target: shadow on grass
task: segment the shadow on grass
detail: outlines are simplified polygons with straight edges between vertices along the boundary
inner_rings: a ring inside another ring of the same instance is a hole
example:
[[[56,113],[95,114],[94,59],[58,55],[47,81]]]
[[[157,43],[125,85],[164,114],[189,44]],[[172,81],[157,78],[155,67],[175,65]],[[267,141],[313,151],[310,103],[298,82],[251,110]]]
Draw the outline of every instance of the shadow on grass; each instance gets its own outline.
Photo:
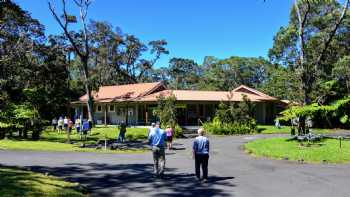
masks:
[[[63,196],[83,196],[83,194],[79,194],[82,190],[77,187],[68,187],[61,183],[57,180],[51,181],[52,177],[48,177],[30,172],[19,168],[0,165],[0,196],[41,196],[45,192],[45,188],[50,188],[50,192],[46,195],[58,193]]]
[[[45,173],[47,172],[51,175],[62,177],[69,181],[80,183],[86,187],[89,192],[97,196],[128,195],[129,192],[135,192],[141,195],[164,196],[232,196],[231,189],[236,186],[231,181],[235,177],[228,177],[210,176],[207,183],[201,183],[196,180],[194,174],[184,173],[176,173],[176,168],[167,168],[165,178],[161,180],[153,177],[153,164],[126,164],[112,165],[96,163],[81,164],[79,163],[71,163],[61,167],[26,166],[33,170],[33,171]]]

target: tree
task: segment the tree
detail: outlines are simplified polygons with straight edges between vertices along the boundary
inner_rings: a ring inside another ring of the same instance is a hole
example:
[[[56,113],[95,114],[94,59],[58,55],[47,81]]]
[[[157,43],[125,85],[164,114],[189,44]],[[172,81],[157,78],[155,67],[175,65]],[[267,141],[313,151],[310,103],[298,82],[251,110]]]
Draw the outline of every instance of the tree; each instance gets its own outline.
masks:
[[[293,71],[298,73],[300,81],[300,88],[303,96],[302,100],[304,104],[309,104],[313,101],[312,92],[315,88],[315,81],[324,79],[328,80],[326,76],[331,76],[332,67],[338,58],[348,53],[349,50],[344,50],[349,48],[344,39],[346,39],[346,33],[350,27],[349,21],[344,21],[348,11],[349,0],[345,1],[343,7],[335,1],[325,1],[295,0],[293,8],[291,12],[290,22],[287,27],[282,27],[274,38],[274,43],[273,47],[269,52],[269,56],[272,62],[281,64],[287,66]]]
[[[263,92],[269,95],[271,95],[280,99],[284,99],[294,101],[298,101],[302,100],[302,97],[301,92],[299,88],[299,84],[298,75],[289,68],[287,67],[288,68],[281,66],[278,66],[274,67],[270,67],[270,68],[267,73],[267,78],[265,82],[261,84],[260,88],[259,89]]]
[[[169,62],[168,72],[169,78],[170,86],[176,89],[196,89],[196,85],[199,81],[199,77],[201,74],[201,69],[198,64],[193,61],[193,60],[181,58],[171,58]]]
[[[123,33],[120,28],[113,30],[113,26],[105,22],[91,21],[92,22],[88,25],[92,44],[91,62],[92,80],[95,86],[118,84],[133,83],[143,82],[152,80],[152,70],[154,65],[163,54],[167,54],[169,53],[166,49],[167,42],[164,40],[158,40],[150,41],[147,45],[140,41],[137,37]],[[144,58],[145,54],[151,58],[146,59]]]
[[[314,100],[320,96],[316,91],[314,94],[313,90],[319,90],[323,83],[330,80],[328,76],[332,76],[332,68],[339,58],[349,53],[349,50],[341,50],[348,48],[347,44],[344,45],[350,25],[348,21],[343,22],[348,12],[348,8],[350,0],[346,0],[342,7],[337,1],[322,1],[300,0],[295,0],[291,13],[289,25],[278,32],[274,39],[274,47],[269,51],[269,55],[272,61],[284,64],[297,72],[300,80],[300,87],[302,94],[302,101],[304,105],[309,105]],[[299,117],[299,130],[305,131],[305,116]]]
[[[207,58],[204,63],[203,70],[199,84],[200,89],[209,90],[229,90],[240,85],[246,85],[251,87],[258,88],[267,80],[268,76],[268,71],[272,65],[268,61],[262,58],[246,58],[242,57],[232,56],[232,57],[220,60],[212,58]]]
[[[32,139],[38,139],[42,126],[46,123],[45,119],[49,119],[61,112],[66,110],[65,108],[69,95],[67,89],[68,76],[65,59],[60,48],[47,41],[44,35],[44,27],[38,21],[34,19],[17,5],[11,1],[5,1],[0,3],[0,68],[0,101],[0,128],[5,125],[7,132],[19,131],[20,135],[26,138],[28,130],[32,130]]]
[[[349,93],[350,91],[350,56],[344,56],[336,62],[336,63],[332,70],[333,77],[337,80],[340,81],[343,86],[346,87],[346,92]]]
[[[87,101],[88,117],[91,122],[93,122],[93,106],[92,89],[90,85],[89,68],[88,63],[89,65],[90,53],[90,39],[88,34],[88,30],[86,22],[87,13],[89,5],[91,4],[91,0],[74,0],[75,4],[79,7],[80,13],[80,20],[82,27],[82,31],[81,29],[80,36],[81,40],[76,36],[74,31],[69,31],[69,24],[77,22],[76,17],[67,13],[66,6],[66,1],[62,0],[62,4],[63,10],[62,19],[56,12],[54,7],[51,2],[48,2],[50,11],[57,22],[64,32],[64,36],[65,35],[69,41],[75,53],[79,58],[81,62],[81,69],[84,80],[84,84],[87,97]]]
[[[159,118],[161,125],[161,127],[165,128],[166,127],[170,127],[174,129],[174,133],[176,137],[177,136],[181,135],[182,131],[181,127],[178,125],[176,117],[176,99],[175,95],[171,95],[166,97],[162,95],[160,95],[157,99],[157,106],[154,110],[153,113]]]

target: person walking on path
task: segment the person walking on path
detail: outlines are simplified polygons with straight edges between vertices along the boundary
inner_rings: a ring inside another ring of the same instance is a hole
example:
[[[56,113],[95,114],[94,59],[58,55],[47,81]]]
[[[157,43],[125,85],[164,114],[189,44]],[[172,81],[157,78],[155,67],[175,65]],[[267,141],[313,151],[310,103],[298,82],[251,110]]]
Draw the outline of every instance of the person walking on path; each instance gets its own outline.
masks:
[[[118,137],[117,142],[119,142],[123,143],[125,138],[126,129],[126,125],[123,121],[120,126],[120,129]]]
[[[198,130],[198,137],[196,137],[193,143],[193,156],[195,160],[195,173],[198,180],[200,180],[200,168],[202,168],[203,178],[206,182],[208,178],[208,170],[209,150],[209,142],[208,138],[204,136],[204,130],[205,129],[201,128],[199,129]]]
[[[159,123],[156,123],[156,125],[154,129],[152,129],[150,133],[148,138],[149,142],[149,144],[152,148],[153,157],[154,163],[154,173],[156,177],[164,178],[165,160],[165,149],[166,133],[165,131],[159,128]]]
[[[147,137],[148,137],[150,133],[155,127],[155,122],[154,124],[152,121],[151,126],[152,127],[148,128]]]
[[[168,150],[172,149],[173,134],[173,130],[169,125],[166,129],[167,140],[167,144]]]
[[[56,131],[58,122],[55,116],[52,120],[53,131]]]

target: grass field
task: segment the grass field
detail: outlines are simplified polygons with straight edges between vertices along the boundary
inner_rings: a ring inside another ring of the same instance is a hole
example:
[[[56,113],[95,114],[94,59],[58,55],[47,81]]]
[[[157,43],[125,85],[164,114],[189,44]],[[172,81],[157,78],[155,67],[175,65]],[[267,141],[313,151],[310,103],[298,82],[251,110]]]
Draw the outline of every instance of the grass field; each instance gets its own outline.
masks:
[[[78,183],[73,183],[67,182],[52,176],[47,176],[43,174],[33,172],[15,168],[1,167],[0,165],[0,196],[5,197],[23,196],[30,197],[40,196],[43,197],[53,197],[57,196],[66,197],[79,197],[88,196],[83,193],[79,187]]]
[[[59,134],[50,129],[43,132],[41,136],[40,140],[36,141],[26,140],[14,138],[6,140],[0,140],[0,149],[11,150],[30,150],[53,151],[67,151],[90,152],[117,153],[129,153],[133,152],[137,153],[140,152],[144,152],[144,150],[106,150],[100,150],[93,148],[80,148],[80,145],[82,142],[79,135],[74,130],[71,136],[71,140],[75,144],[69,144],[65,143],[67,140],[67,135],[64,133]],[[97,127],[92,129],[92,133],[88,137],[86,143],[87,145],[96,144],[97,141],[107,139],[117,139],[118,132],[116,127]],[[143,128],[127,128],[126,137],[127,140],[146,139],[147,135],[147,129]]]
[[[265,157],[277,159],[283,159],[288,158],[288,160],[304,160],[305,162],[316,163],[320,163],[324,161],[328,163],[350,163],[350,141],[342,141],[342,148],[339,147],[339,140],[333,139],[327,139],[321,142],[313,144],[308,145],[306,142],[302,144],[296,141],[287,141],[286,138],[271,138],[269,139],[259,139],[248,143],[244,145],[246,151],[251,154],[258,157]]]
[[[278,128],[272,125],[258,125],[258,131],[262,134],[290,134],[290,130],[291,132],[290,126],[283,126],[280,128]],[[330,129],[322,129],[314,128],[316,129],[311,129],[313,133],[317,133],[319,134],[324,133],[322,134],[331,133],[334,132]]]

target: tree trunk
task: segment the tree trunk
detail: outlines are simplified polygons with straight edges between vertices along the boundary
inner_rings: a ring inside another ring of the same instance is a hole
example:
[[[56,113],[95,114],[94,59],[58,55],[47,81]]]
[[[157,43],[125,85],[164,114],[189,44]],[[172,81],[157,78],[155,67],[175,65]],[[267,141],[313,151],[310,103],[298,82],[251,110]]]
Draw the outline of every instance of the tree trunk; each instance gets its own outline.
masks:
[[[128,122],[129,116],[128,118],[129,115],[128,110],[129,108],[127,103],[126,108],[126,115],[125,122],[126,126],[128,126]]]
[[[88,64],[88,58],[86,57],[81,57],[81,60],[83,64],[84,73],[85,83],[84,82],[85,89],[87,96],[87,102],[88,118],[91,123],[94,124],[93,109],[93,100],[91,88],[89,82]]]

